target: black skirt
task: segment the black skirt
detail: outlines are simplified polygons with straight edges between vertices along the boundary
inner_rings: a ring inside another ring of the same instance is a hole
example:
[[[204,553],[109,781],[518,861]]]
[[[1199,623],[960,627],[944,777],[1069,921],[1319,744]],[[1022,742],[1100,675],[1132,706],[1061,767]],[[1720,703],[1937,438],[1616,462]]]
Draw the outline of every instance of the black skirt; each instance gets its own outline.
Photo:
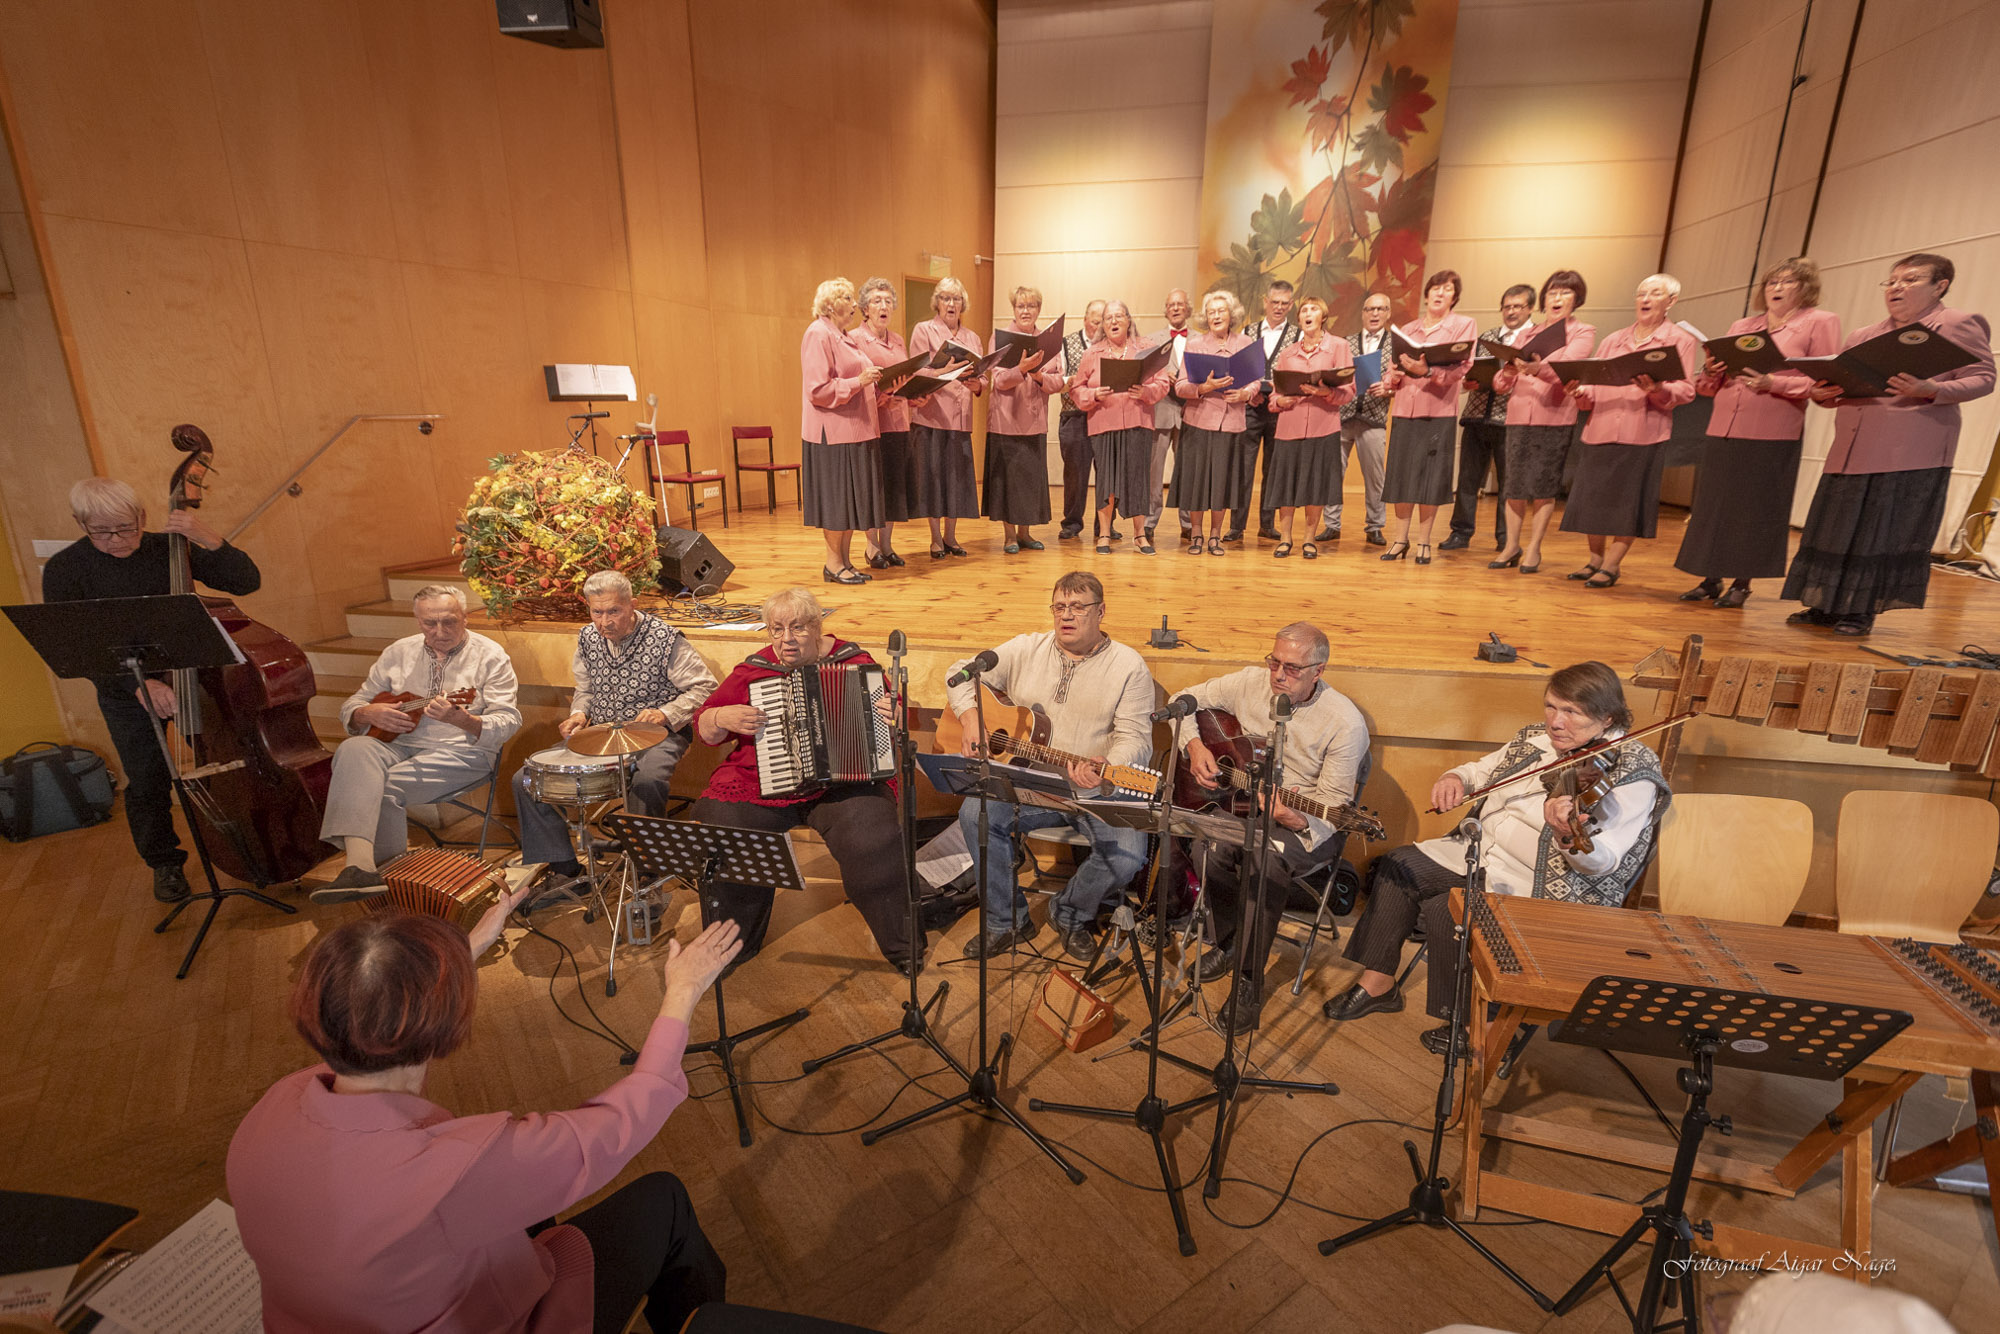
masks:
[[[991,519],[1012,525],[1031,525],[1049,522],[1051,516],[1050,491],[1046,457],[1046,441],[1043,436],[987,433],[985,445],[982,514]]]
[[[1868,474],[1826,474],[1818,486],[1781,596],[1833,616],[1870,616],[1884,611],[1924,607],[1930,570],[1930,552],[1944,515],[1951,469],[1940,468]]]
[[[910,433],[906,431],[884,432],[880,438],[881,454],[881,469],[886,522],[900,522],[920,517],[917,510],[917,473]]]
[[[1558,426],[1509,425],[1505,428],[1503,500],[1552,500],[1561,494],[1565,462],[1576,430],[1573,424]]]
[[[1801,454],[1801,441],[1708,437],[1700,445],[1692,512],[1674,566],[1705,579],[1779,577],[1786,572],[1790,515]]]
[[[1322,507],[1340,502],[1343,470],[1343,439],[1338,433],[1318,437],[1293,440],[1277,439],[1270,446],[1269,467],[1262,504],[1273,509]]]
[[[802,442],[802,487],[804,526],[834,531],[852,531],[879,527],[885,520],[880,441],[873,439],[857,443]]]
[[[911,444],[916,463],[917,488],[914,518],[972,518],[980,515],[970,432],[941,429],[917,423],[912,425]]]
[[[1192,514],[1231,509],[1242,505],[1247,498],[1241,492],[1234,456],[1244,433],[1213,431],[1183,423],[1180,431],[1175,468],[1168,502],[1175,508]]]
[[[1656,533],[1665,451],[1660,445],[1584,444],[1560,529],[1590,535],[1651,539]]]
[[[1135,517],[1149,514],[1151,479],[1151,453],[1155,432],[1150,426],[1095,434],[1091,436],[1096,472],[1097,504],[1100,509],[1115,496],[1117,517]]]
[[[1389,430],[1382,497],[1383,503],[1437,506],[1453,503],[1455,487],[1454,460],[1456,421],[1452,416],[1403,418],[1394,420]]]

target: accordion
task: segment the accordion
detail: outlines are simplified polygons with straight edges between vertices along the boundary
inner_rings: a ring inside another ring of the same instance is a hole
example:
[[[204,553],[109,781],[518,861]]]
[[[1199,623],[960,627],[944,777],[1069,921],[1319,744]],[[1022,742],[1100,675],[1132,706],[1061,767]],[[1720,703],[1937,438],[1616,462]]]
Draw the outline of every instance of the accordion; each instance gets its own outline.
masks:
[[[788,795],[834,783],[875,781],[895,774],[896,766],[892,727],[876,712],[875,703],[888,693],[885,671],[873,663],[807,663],[779,675],[749,683],[749,702],[767,716],[755,742],[762,796]]]
[[[504,874],[476,857],[439,849],[407,852],[382,866],[380,873],[388,888],[387,894],[364,901],[364,909],[371,912],[391,909],[443,918],[469,931],[492,904],[500,900],[507,888]]]

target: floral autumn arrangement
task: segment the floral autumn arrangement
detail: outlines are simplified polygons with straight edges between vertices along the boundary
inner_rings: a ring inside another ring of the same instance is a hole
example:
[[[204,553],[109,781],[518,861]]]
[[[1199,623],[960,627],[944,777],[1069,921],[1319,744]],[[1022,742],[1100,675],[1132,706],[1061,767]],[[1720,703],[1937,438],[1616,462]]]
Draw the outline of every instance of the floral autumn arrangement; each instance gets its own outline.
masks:
[[[652,501],[629,486],[607,461],[574,449],[548,454],[525,452],[489,459],[490,474],[476,480],[457,527],[454,552],[462,556],[461,569],[490,612],[498,617],[527,616],[542,619],[576,619],[586,614],[581,585],[592,574],[605,569],[622,571],[640,592],[656,591],[659,562]]]

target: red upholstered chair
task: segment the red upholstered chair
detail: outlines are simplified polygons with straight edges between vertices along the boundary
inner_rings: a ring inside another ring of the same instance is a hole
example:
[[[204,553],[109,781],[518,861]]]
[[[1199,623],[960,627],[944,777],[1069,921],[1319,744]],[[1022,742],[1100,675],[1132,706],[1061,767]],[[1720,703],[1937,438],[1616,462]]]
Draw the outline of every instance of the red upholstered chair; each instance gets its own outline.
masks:
[[[688,527],[698,528],[695,506],[698,488],[714,482],[719,488],[724,528],[729,527],[727,490],[724,474],[719,471],[696,472],[692,469],[690,436],[686,430],[661,431],[648,439],[645,457],[649,484],[660,504],[664,520],[670,523],[672,518],[663,492],[666,486],[681,486],[687,489]],[[680,447],[683,451],[683,471],[666,473],[660,456],[661,446]]]
[[[731,426],[732,446],[738,485],[738,512],[744,502],[742,474],[747,471],[763,473],[766,478],[768,512],[775,513],[775,475],[783,473],[794,474],[795,492],[800,484],[800,465],[796,463],[778,463],[775,459],[775,445],[771,428],[767,426],[749,427]],[[745,463],[740,456],[744,442],[762,440],[767,448],[767,461]]]

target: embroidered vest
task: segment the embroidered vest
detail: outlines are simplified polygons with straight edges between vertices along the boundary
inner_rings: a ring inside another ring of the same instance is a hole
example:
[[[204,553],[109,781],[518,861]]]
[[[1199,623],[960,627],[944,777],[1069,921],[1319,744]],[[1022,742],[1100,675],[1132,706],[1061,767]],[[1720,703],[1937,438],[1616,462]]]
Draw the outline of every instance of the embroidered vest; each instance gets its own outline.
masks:
[[[1608,780],[1613,788],[1635,783],[1648,783],[1655,789],[1651,815],[1640,835],[1608,872],[1592,877],[1574,869],[1556,844],[1554,830],[1545,826],[1540,838],[1532,893],[1534,897],[1609,906],[1621,906],[1650,859],[1660,820],[1672,799],[1672,792],[1660,770],[1656,754],[1639,742],[1617,745],[1617,762]],[[1489,786],[1548,762],[1545,753],[1532,742],[1547,731],[1544,724],[1531,724],[1509,742],[1500,764],[1489,780]]]

